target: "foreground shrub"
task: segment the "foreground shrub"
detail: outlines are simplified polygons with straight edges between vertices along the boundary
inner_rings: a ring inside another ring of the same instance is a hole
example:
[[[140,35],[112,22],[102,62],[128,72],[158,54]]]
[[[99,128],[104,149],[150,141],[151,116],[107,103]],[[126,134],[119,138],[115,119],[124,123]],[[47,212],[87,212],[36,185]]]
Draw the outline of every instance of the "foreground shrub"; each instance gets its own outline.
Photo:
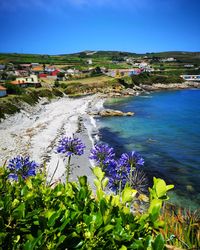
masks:
[[[105,176],[100,167],[95,167],[93,171],[96,177],[94,181],[96,186],[96,196],[92,191],[87,182],[87,176],[79,177],[78,183],[72,182],[65,184],[59,183],[53,186],[47,184],[44,173],[31,177],[25,179],[19,178],[18,182],[9,180],[9,176],[10,172],[4,168],[0,168],[0,245],[1,249],[103,249],[155,249],[160,250],[164,249],[164,242],[163,238],[158,232],[159,228],[163,226],[163,222],[159,219],[159,215],[163,200],[167,199],[166,192],[172,187],[166,185],[165,182],[159,179],[154,179],[154,186],[150,191],[151,193],[148,211],[142,214],[133,211],[132,203],[135,199],[137,191],[127,186],[123,191],[121,195],[106,194],[104,190],[107,186],[108,180]]]
[[[181,210],[168,205],[163,208],[163,202],[169,199],[167,194],[168,190],[172,189],[174,185],[167,185],[163,179],[153,178],[153,187],[149,189],[149,198],[143,193],[143,174],[141,175],[140,168],[144,163],[144,159],[134,151],[128,154],[123,154],[119,159],[115,158],[114,150],[106,145],[95,145],[91,152],[90,158],[96,161],[97,166],[92,169],[95,176],[94,182],[96,189],[92,190],[85,176],[79,177],[77,182],[70,182],[69,178],[71,167],[70,160],[75,155],[83,155],[85,146],[80,140],[74,136],[64,138],[60,140],[56,151],[64,156],[67,174],[66,183],[52,183],[46,180],[46,172],[41,170],[38,165],[28,157],[17,156],[9,161],[7,167],[0,168],[0,249],[82,249],[118,249],[122,250],[131,249],[148,250],[181,249],[171,247],[170,245],[181,247],[185,249],[198,249],[200,233],[198,213],[185,213]],[[108,191],[110,187],[115,193]],[[141,185],[138,190],[138,181]]]

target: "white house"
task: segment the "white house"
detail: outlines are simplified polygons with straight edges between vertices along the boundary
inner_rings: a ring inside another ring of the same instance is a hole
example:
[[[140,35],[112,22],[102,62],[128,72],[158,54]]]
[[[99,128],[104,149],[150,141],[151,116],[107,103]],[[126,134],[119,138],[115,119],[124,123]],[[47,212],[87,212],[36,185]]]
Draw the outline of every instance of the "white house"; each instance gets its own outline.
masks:
[[[66,69],[65,77],[66,77],[70,75],[74,76],[80,74],[80,71],[75,69],[68,69],[67,71]]]
[[[39,83],[38,78],[38,76],[36,75],[32,75],[34,74],[31,75],[27,77],[17,77],[16,80],[11,82],[12,84],[17,85],[23,87],[25,87],[38,84]]]
[[[92,65],[93,63],[92,59],[88,59],[87,62],[89,65]]]
[[[186,68],[191,68],[195,66],[192,64],[187,64],[183,66]]]
[[[184,80],[189,81],[200,81],[200,75],[181,75],[180,78],[181,76]]]
[[[176,60],[177,59],[170,57],[172,58],[169,58],[161,59],[161,62],[175,62]]]
[[[144,62],[142,62],[138,65],[140,69],[141,68],[144,68],[148,66],[148,63]]]

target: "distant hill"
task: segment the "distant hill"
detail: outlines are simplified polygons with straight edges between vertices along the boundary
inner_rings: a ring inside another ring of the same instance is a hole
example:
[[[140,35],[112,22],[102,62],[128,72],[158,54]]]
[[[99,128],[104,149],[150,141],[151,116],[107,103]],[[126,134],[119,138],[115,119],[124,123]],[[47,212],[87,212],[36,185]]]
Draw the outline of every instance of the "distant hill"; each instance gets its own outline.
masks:
[[[8,53],[0,53],[0,63],[29,63],[33,62],[53,64],[82,64],[89,58],[90,58],[97,62],[105,61],[111,61],[123,59],[125,57],[132,57],[136,58],[143,57],[154,58],[152,57],[164,58],[173,57],[182,62],[196,64],[200,65],[200,52],[191,52],[177,51],[161,52],[151,53],[139,54],[130,52],[112,51],[91,51],[87,50],[89,51],[84,51],[76,53],[68,54],[53,55],[41,54],[30,54]]]

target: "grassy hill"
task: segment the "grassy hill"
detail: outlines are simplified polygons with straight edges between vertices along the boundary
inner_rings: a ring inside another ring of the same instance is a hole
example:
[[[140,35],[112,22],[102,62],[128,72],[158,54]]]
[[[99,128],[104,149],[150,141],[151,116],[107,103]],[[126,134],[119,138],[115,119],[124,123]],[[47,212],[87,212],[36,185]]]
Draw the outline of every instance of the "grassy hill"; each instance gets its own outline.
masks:
[[[125,57],[129,57],[138,58],[146,56],[150,58],[156,57],[160,58],[173,57],[181,62],[186,63],[191,63],[200,65],[200,52],[180,52],[176,51],[166,52],[152,53],[140,54],[128,52],[112,51],[86,51],[77,53],[70,54],[52,55],[42,54],[30,54],[8,53],[0,53],[0,63],[29,63],[33,62],[53,64],[79,65],[87,65],[87,61],[89,58],[93,59],[93,63],[102,65],[103,64],[108,64],[115,60],[121,61],[119,60]]]

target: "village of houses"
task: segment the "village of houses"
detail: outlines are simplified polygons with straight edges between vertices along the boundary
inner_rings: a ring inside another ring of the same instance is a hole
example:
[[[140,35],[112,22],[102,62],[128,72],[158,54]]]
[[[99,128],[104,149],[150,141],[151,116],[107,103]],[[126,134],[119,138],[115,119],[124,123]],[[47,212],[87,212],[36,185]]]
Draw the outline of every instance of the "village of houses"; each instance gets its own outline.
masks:
[[[92,59],[87,60],[88,67],[84,70],[80,70],[73,67],[66,69],[65,65],[51,65],[35,63],[17,64],[7,63],[9,64],[0,64],[0,97],[4,97],[8,95],[6,87],[4,86],[6,82],[12,84],[21,88],[31,87],[35,87],[37,88],[43,86],[45,87],[50,86],[57,81],[66,81],[74,79],[80,79],[87,78],[92,76],[92,72],[96,72],[97,68],[98,68],[98,74],[103,74],[115,78],[134,75],[138,75],[144,72],[150,72],[159,71],[159,69],[154,69],[145,56],[142,60],[135,62],[133,58],[124,58],[125,62],[133,66],[132,68],[122,69],[106,69],[105,67],[94,67]],[[185,75],[181,76],[186,80],[200,80],[200,76]],[[168,62],[174,62],[177,60],[174,58],[164,58],[159,61],[163,63]],[[183,66],[186,68],[193,68],[195,65],[187,64]],[[118,64],[119,62],[113,60],[112,64]]]

